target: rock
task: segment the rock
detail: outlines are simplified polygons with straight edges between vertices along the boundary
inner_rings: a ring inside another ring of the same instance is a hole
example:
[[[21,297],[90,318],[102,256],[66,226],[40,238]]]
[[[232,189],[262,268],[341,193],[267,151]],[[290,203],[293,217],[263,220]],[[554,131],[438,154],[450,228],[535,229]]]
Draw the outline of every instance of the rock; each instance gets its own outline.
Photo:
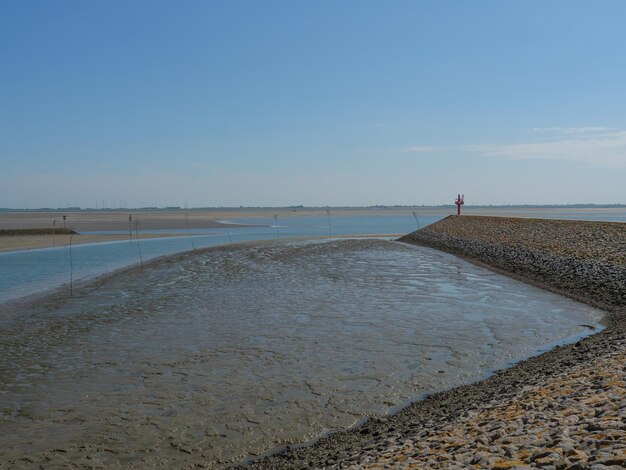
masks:
[[[582,461],[580,462],[578,462],[574,463],[567,467],[566,468],[565,470],[586,470],[587,466],[586,462]]]
[[[622,455],[610,457],[610,458],[600,461],[597,463],[602,464],[608,466],[617,466],[622,468],[626,468],[626,454],[622,454]]]
[[[519,460],[506,460],[504,461],[497,462],[491,465],[491,469],[494,470],[506,470],[511,469],[517,466],[523,466],[524,464],[525,463]]]

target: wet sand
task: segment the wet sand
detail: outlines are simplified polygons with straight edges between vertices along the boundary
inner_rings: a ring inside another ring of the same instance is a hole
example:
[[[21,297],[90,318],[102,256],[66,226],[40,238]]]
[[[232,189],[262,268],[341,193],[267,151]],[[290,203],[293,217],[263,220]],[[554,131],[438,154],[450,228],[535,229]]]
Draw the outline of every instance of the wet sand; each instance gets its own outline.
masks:
[[[169,211],[137,211],[117,212],[111,211],[91,212],[87,211],[69,212],[57,212],[33,211],[31,212],[0,212],[0,228],[4,229],[27,228],[52,228],[55,220],[57,227],[66,227],[79,232],[123,230],[127,231],[129,227],[129,215],[133,216],[131,224],[134,231],[135,222],[139,221],[139,230],[168,229],[182,229],[190,228],[216,228],[223,227],[211,213],[199,212]],[[63,219],[63,215],[67,216],[64,223]]]
[[[7,252],[43,248],[47,248],[57,246],[69,246],[70,240],[70,235],[55,235],[54,240],[51,235],[25,235],[21,236],[5,236],[0,239],[0,252]],[[98,243],[125,240],[131,238],[127,235],[107,234],[78,234],[72,236],[72,245]],[[338,235],[334,237],[339,239],[348,238],[396,238],[401,234],[364,234],[362,235]],[[182,233],[165,233],[161,234],[147,233],[141,233],[139,239],[175,237],[188,236],[188,234]],[[324,239],[329,238],[326,236],[320,236],[316,237],[296,238],[293,239]],[[136,239],[136,235],[133,232],[132,240]]]
[[[477,468],[508,469],[546,468],[557,469],[620,469],[626,466],[626,433],[624,363],[626,356],[626,273],[625,252],[626,224],[526,220],[521,224],[516,219],[467,217],[448,218],[402,238],[405,242],[432,247],[461,256],[470,261],[508,275],[605,309],[608,314],[609,328],[573,344],[559,347],[499,372],[486,380],[432,395],[387,418],[370,420],[352,429],[330,435],[307,447],[288,449],[251,464],[251,468],[437,468],[454,469]]]
[[[25,250],[58,246],[68,246],[70,242],[70,235],[55,235],[54,240],[51,235],[24,235],[22,236],[7,236],[0,238],[0,252],[4,252]],[[117,241],[130,239],[128,235],[122,235],[78,234],[72,236],[72,245]],[[140,239],[149,238],[159,238],[179,236],[183,236],[186,234],[140,234]],[[135,233],[132,238],[135,239]]]
[[[133,215],[131,224],[133,239],[135,235],[135,222],[138,222],[139,238],[158,238],[178,236],[185,236],[185,233],[143,233],[142,230],[177,230],[223,228],[229,225],[218,222],[219,214],[215,212],[197,211],[143,211],[120,212],[109,211],[91,212],[85,211],[64,213],[60,212],[34,211],[30,212],[0,212],[0,229],[52,228],[54,220],[57,227],[63,227],[63,215],[67,216],[65,226],[80,233],[72,238],[72,244],[80,244],[106,242],[129,239],[129,214]],[[33,235],[21,235],[0,237],[0,252],[12,251],[69,245],[70,236],[60,235],[47,235],[43,236]],[[124,234],[81,234],[80,232],[115,231],[124,231]]]

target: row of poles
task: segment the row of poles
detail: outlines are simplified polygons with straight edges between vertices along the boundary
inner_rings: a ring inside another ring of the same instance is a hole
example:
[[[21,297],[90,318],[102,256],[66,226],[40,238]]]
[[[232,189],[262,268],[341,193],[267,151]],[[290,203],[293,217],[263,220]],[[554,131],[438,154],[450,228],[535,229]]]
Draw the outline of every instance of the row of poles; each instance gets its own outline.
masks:
[[[277,239],[281,238],[280,237],[279,227],[278,222],[278,215],[274,213],[273,219],[274,217],[274,226],[276,230]],[[332,236],[332,231],[330,219],[330,210],[326,208],[326,212],[328,224],[328,228],[329,236]],[[418,230],[421,229],[417,213],[416,211],[412,211],[412,214],[416,222],[416,223]]]
[[[134,229],[139,259],[140,263],[140,267],[143,267],[143,258],[141,248],[139,233],[139,219],[134,219],[134,225],[133,222],[132,214],[129,214],[128,223],[129,237],[132,243],[133,233],[133,227]],[[73,233],[70,233],[69,242],[70,274],[70,297],[73,297],[73,264],[72,249]],[[274,214],[273,216],[277,239],[280,239],[280,234],[278,222],[278,215]],[[326,212],[328,224],[328,230],[329,236],[332,236],[332,230],[330,218],[330,211],[328,208]],[[55,233],[57,219],[53,219],[53,245],[56,246]],[[185,222],[187,230],[191,230],[188,215],[189,214],[185,213]],[[421,229],[417,214],[414,210],[412,214],[415,219],[418,229]],[[233,242],[231,236],[227,228],[225,228],[225,231],[231,245]],[[195,251],[195,245],[193,237],[190,237],[192,251]],[[64,230],[66,227],[67,215],[62,216]]]
[[[72,245],[74,233],[69,233],[69,250],[70,272],[70,297],[73,297],[73,266]],[[141,249],[138,227],[140,221],[136,219],[134,222],[134,226],[137,244],[138,256],[139,254],[140,267],[143,267],[143,259]],[[132,242],[133,219],[131,214],[129,214],[129,236]],[[53,226],[53,246],[56,246],[56,241],[55,236],[57,219],[54,219],[52,224]],[[66,229],[66,224],[67,216],[63,215],[63,228]],[[194,245],[192,239],[192,249],[195,249]]]
[[[332,231],[330,219],[330,211],[328,208],[326,211],[329,235],[332,236]],[[278,214],[273,215],[274,220],[274,224],[278,238],[280,238],[280,234],[278,228]],[[53,246],[56,246],[55,233],[57,219],[53,219]],[[132,214],[129,214],[129,235],[132,240]],[[411,213],[415,219],[417,227],[419,230],[421,227],[415,210]],[[135,230],[138,244],[139,244],[138,225],[140,220],[135,220]],[[185,221],[187,229],[190,230],[189,218],[187,213],[185,213]],[[62,215],[63,223],[63,228],[66,229],[66,221],[67,215]],[[232,239],[228,230],[229,229],[225,229],[226,233],[231,244],[232,244]],[[195,250],[195,245],[192,237],[191,242],[192,250]],[[141,253],[139,246],[140,264],[142,265]]]
[[[69,233],[69,249],[70,271],[70,297],[73,297],[73,264],[72,249],[73,233]],[[56,247],[56,227],[57,219],[53,219],[52,228],[53,246]],[[63,214],[62,218],[63,222],[63,229],[67,228],[66,227],[67,216]]]
[[[135,236],[140,264],[140,267],[143,267],[143,258],[141,248],[139,232],[139,219],[133,219],[131,214],[129,214],[128,224],[129,237],[132,243],[133,233],[133,229],[134,227]],[[70,275],[70,297],[73,297],[73,262],[72,249],[73,233],[70,233],[69,240]],[[56,246],[56,238],[55,236],[57,219],[54,219],[52,224],[53,228],[52,234],[53,238],[53,246]],[[188,231],[191,229],[187,212],[185,215],[185,223]],[[63,223],[63,228],[66,228],[67,215],[62,215]],[[232,238],[227,228],[225,231],[230,243],[233,243]],[[192,251],[195,251],[195,245],[193,237],[190,237]]]

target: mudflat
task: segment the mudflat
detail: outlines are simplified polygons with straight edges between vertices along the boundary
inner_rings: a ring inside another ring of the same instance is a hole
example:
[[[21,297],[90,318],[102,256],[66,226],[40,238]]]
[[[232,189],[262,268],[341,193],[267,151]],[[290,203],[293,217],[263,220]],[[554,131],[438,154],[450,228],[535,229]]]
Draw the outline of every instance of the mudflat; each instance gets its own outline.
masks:
[[[544,221],[485,217],[453,216],[399,239],[404,242],[437,248],[500,272],[607,310],[608,327],[601,332],[570,345],[561,346],[495,374],[486,380],[432,395],[386,418],[372,419],[357,427],[325,437],[310,446],[285,450],[249,464],[252,468],[386,468],[390,466],[457,469],[466,468],[519,469],[540,467],[569,469],[620,469],[626,467],[626,390],[624,360],[626,356],[626,273],[625,253],[626,223]]]
[[[62,228],[64,226],[80,233],[72,236],[72,244],[83,244],[123,240],[136,237],[136,227],[140,232],[140,238],[156,238],[187,235],[181,232],[155,234],[142,232],[146,230],[175,230],[220,228],[228,226],[218,221],[220,215],[214,212],[199,211],[186,213],[182,211],[93,211],[66,212],[37,211],[13,212],[0,212],[0,229]],[[70,245],[70,235],[27,235],[3,236],[0,240],[0,252]],[[124,234],[83,234],[79,232],[96,232],[98,231],[124,231]],[[65,214],[66,220],[62,220]]]
[[[4,252],[24,250],[60,246],[68,246],[70,243],[70,235],[33,235],[20,235],[18,236],[7,236],[0,238],[0,252]],[[83,244],[116,241],[129,239],[129,235],[113,234],[108,234],[104,235],[98,234],[77,234],[72,236],[71,242],[73,245],[78,244]],[[158,238],[185,235],[183,234],[141,234],[141,238]],[[135,234],[131,237],[135,240]]]
[[[65,212],[55,211],[27,211],[23,212],[0,212],[0,229],[35,228],[67,227],[78,232],[123,230],[134,229],[135,223],[139,224],[139,230],[172,229],[201,228],[216,228],[224,226],[217,219],[221,217],[214,212],[196,211],[185,212],[181,211],[73,211]],[[65,222],[62,216],[66,216]]]

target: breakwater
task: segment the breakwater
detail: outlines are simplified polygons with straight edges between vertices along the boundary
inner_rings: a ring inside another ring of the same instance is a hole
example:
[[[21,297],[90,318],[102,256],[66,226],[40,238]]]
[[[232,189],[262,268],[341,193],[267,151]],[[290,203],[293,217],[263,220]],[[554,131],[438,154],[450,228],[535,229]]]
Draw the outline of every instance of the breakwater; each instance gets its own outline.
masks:
[[[518,468],[586,469],[624,468],[626,464],[626,394],[624,362],[626,355],[625,301],[626,279],[626,224],[462,216],[448,218],[400,239],[404,242],[432,247],[455,254],[505,274],[605,309],[608,314],[609,328],[573,344],[559,347],[499,372],[486,380],[432,395],[387,418],[373,419],[356,428],[329,436],[308,447],[286,450],[254,464],[254,468],[293,468],[308,467],[351,468],[386,468],[393,466],[412,468]]]

